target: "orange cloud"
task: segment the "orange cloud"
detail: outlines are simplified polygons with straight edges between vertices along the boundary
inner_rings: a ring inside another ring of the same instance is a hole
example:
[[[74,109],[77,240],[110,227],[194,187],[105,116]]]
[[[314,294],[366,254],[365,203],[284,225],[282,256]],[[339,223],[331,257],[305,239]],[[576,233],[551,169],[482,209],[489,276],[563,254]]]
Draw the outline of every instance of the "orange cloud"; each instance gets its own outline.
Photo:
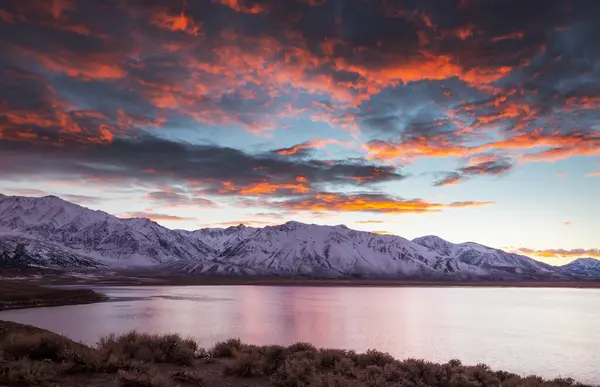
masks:
[[[585,176],[589,177],[600,177],[600,170],[596,171],[590,173]]]
[[[306,179],[303,177],[297,177],[297,183],[273,183],[265,181],[245,186],[235,186],[231,181],[222,181],[222,188],[218,190],[218,193],[225,194],[229,194],[234,193],[247,196],[252,196],[271,195],[283,192],[290,192],[296,194],[302,194],[307,193],[311,190],[306,183]]]
[[[48,51],[44,52],[23,47],[18,47],[14,46],[13,50],[22,55],[30,57],[34,59],[47,70],[55,72],[61,72],[73,77],[78,77],[85,80],[99,79],[100,80],[111,80],[123,78],[127,73],[120,64],[120,60],[110,54],[90,53],[84,56],[75,54],[69,51],[63,50]]]
[[[461,157],[468,156],[472,151],[470,148],[453,144],[445,138],[423,137],[410,139],[400,143],[387,142],[381,141],[372,141],[364,145],[368,153],[367,159],[374,159],[390,161],[398,159],[405,161],[410,161],[422,157],[450,157],[448,156]]]
[[[543,258],[572,258],[585,257],[600,258],[600,249],[573,249],[569,250],[561,249],[554,249],[538,250],[526,248],[520,248],[511,252],[513,253],[527,255],[534,257]]]
[[[515,32],[509,34],[495,37],[491,38],[492,43],[493,42],[497,42],[505,40],[517,39],[521,40],[524,36],[525,35],[521,32]]]
[[[249,7],[244,0],[213,0],[236,11],[237,12],[249,14],[257,14],[265,12],[266,8],[259,4],[253,4]]]
[[[395,235],[395,233],[387,231],[369,231],[372,233],[380,235]]]
[[[175,31],[182,31],[190,35],[196,36],[202,33],[203,31],[201,26],[195,23],[194,19],[187,17],[183,11],[178,15],[172,15],[165,12],[159,12],[153,15],[151,19],[152,24],[160,28]]]
[[[462,40],[465,40],[473,35],[473,31],[475,27],[475,26],[471,25],[467,25],[458,28],[453,31],[453,34]]]
[[[527,153],[517,156],[522,162],[553,161],[561,160],[573,156],[591,156],[600,155],[600,134],[596,132],[545,133],[540,129],[530,133],[509,133],[507,139],[494,141],[478,146],[467,146],[453,143],[444,135],[409,139],[399,143],[378,141],[372,141],[364,145],[368,153],[367,158],[390,161],[398,159],[405,161],[409,161],[425,157],[459,157],[470,158],[474,160],[483,159],[488,156],[478,154],[478,153],[491,150],[503,151],[520,150],[535,150],[535,148],[551,148],[541,151]]]
[[[281,155],[293,155],[304,150],[313,149],[318,149],[323,148],[329,145],[337,145],[345,147],[352,147],[354,144],[351,142],[343,141],[335,139],[315,139],[313,140],[307,141],[293,146],[289,148],[286,148],[278,150],[277,153]]]
[[[318,193],[310,197],[277,203],[284,208],[305,211],[315,211],[368,212],[397,214],[404,213],[411,213],[415,214],[433,212],[439,212],[448,208],[464,208],[488,205],[494,202],[455,202],[447,204],[433,203],[418,199],[408,200],[391,198],[384,195],[371,194],[353,195],[348,195],[336,193]]]

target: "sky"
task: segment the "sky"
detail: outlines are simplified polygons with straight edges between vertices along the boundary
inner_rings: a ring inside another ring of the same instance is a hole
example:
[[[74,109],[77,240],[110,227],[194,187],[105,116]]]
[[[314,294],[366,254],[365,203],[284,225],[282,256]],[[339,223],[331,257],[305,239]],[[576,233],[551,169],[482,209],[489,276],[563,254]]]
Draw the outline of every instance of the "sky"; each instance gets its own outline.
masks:
[[[236,225],[263,226],[292,220],[318,224],[343,224],[355,229],[400,235],[409,239],[432,234],[454,242],[472,241],[528,255],[552,264],[562,264],[578,257],[600,257],[600,45],[599,0],[403,0],[3,0],[0,5],[0,192],[7,195],[40,196],[50,194],[122,217],[148,217],[169,228],[190,229]]]

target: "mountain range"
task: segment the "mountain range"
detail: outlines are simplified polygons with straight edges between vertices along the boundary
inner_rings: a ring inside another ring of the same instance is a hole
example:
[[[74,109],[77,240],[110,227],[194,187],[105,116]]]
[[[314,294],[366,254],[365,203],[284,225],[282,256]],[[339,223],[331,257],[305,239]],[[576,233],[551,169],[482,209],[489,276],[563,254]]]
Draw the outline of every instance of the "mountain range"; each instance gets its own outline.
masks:
[[[146,218],[122,219],[101,211],[91,210],[51,195],[38,198],[0,195],[0,266],[30,266],[60,268],[117,268],[148,267],[168,271],[198,275],[244,275],[297,276],[327,278],[338,277],[479,280],[600,278],[600,261],[590,258],[583,258],[561,267],[552,266],[521,255],[510,253],[471,242],[455,244],[434,236],[426,236],[410,240],[394,235],[383,235],[349,229],[345,225],[323,226],[290,221],[280,225],[255,228],[242,225],[226,228],[208,228],[192,231],[168,229]]]

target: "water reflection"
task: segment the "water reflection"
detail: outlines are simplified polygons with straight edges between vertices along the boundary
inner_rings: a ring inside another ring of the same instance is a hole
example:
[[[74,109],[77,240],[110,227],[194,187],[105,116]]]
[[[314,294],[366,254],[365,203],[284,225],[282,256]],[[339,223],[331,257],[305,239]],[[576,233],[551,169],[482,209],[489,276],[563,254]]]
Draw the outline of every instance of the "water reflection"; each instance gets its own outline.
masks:
[[[600,331],[597,326],[600,315],[600,290],[590,289],[433,288],[377,288],[217,286],[213,287],[113,287],[97,289],[113,297],[111,302],[96,304],[0,312],[0,318],[39,326],[93,344],[104,334],[134,330],[158,333],[176,332],[195,338],[203,347],[231,337],[239,337],[246,342],[256,344],[289,344],[300,341],[310,342],[319,347],[338,347],[362,351],[371,348],[387,351],[400,358],[415,357],[444,362],[454,357],[471,364],[483,362],[492,366],[524,374],[533,373],[548,377],[569,376],[588,382],[600,382]]]

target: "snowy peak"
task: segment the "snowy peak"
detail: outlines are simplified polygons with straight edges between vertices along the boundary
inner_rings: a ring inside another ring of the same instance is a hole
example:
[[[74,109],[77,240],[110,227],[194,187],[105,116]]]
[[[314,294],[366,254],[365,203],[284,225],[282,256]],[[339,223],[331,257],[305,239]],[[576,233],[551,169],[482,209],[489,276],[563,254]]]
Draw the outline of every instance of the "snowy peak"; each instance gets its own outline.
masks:
[[[23,243],[31,250],[53,251],[55,256],[61,248],[65,256],[75,256],[79,260],[93,260],[102,265],[127,266],[134,265],[151,265],[184,259],[194,259],[208,256],[208,248],[200,243],[195,243],[185,238],[178,232],[166,228],[146,218],[121,219],[101,211],[94,211],[53,196],[48,196],[37,198],[2,195],[0,199],[0,238],[6,240],[20,237],[19,243]],[[54,247],[46,247],[42,249],[41,245]],[[7,243],[12,247],[13,243]]]
[[[101,211],[95,211],[64,200],[52,195],[38,198],[2,195],[0,198],[0,225],[7,224],[19,225],[23,227],[29,226],[38,227],[42,225],[46,225],[54,227],[61,227],[69,223],[76,222],[79,224],[91,224],[105,219],[112,216]]]
[[[490,269],[500,269],[512,272],[516,274],[539,273],[552,273],[555,269],[548,265],[524,256],[509,253],[472,242],[468,242],[456,244],[450,242],[436,236],[426,236],[413,239],[413,242],[417,243],[450,259],[454,259],[469,265]]]
[[[600,260],[592,258],[579,258],[567,264],[562,266],[562,269],[569,273],[580,275],[591,276],[596,277],[600,277]]]
[[[455,246],[454,244],[441,238],[437,236],[431,235],[420,237],[411,240],[415,243],[427,248],[435,251],[443,255],[451,256],[453,254]]]

